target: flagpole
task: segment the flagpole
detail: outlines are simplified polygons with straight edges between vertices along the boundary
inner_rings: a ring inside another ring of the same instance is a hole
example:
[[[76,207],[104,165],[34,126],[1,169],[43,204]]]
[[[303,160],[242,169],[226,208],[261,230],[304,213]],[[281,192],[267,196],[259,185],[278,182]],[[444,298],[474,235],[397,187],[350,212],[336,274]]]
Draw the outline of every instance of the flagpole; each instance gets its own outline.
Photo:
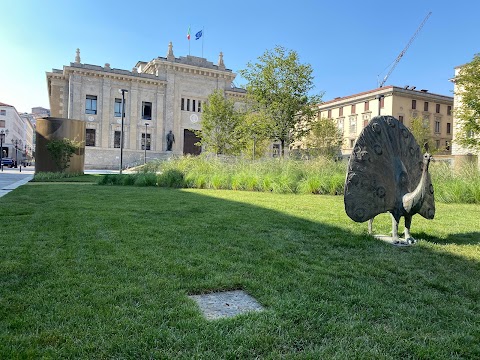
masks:
[[[189,57],[190,55],[190,31],[191,27],[189,24],[188,34],[187,39],[188,37],[189,49]]]
[[[202,27],[202,59],[203,57],[203,52],[204,38],[205,36],[204,27]]]

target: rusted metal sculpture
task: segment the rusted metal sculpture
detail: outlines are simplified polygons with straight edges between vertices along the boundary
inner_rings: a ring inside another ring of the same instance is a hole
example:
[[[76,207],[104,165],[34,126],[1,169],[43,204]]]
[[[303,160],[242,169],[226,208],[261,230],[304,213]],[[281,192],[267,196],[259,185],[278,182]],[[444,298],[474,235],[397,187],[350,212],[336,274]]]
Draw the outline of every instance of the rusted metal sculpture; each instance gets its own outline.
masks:
[[[372,119],[362,131],[357,139],[349,161],[344,191],[344,202],[347,215],[356,222],[364,222],[369,220],[369,233],[371,229],[373,218],[378,214],[389,212],[392,217],[392,242],[397,245],[407,245],[417,242],[410,234],[410,228],[413,215],[417,213],[427,219],[433,219],[435,214],[434,191],[428,170],[432,157],[428,152],[428,146],[423,157],[417,142],[409,130],[395,118],[390,116],[379,116]],[[398,236],[398,226],[401,216],[405,217],[405,238],[402,242]]]

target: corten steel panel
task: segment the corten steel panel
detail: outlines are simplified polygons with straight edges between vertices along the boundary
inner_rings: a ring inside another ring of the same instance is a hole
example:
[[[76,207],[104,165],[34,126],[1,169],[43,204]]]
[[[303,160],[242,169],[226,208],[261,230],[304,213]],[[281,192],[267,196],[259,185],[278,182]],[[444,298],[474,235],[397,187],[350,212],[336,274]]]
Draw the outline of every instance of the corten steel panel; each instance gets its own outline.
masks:
[[[36,148],[35,173],[42,172],[59,172],[60,170],[52,158],[50,153],[47,149],[48,142],[55,139],[62,139],[67,138],[76,142],[80,143],[80,148],[71,158],[69,165],[65,172],[72,173],[84,173],[85,143],[86,125],[85,121],[63,118],[47,117],[36,120]]]

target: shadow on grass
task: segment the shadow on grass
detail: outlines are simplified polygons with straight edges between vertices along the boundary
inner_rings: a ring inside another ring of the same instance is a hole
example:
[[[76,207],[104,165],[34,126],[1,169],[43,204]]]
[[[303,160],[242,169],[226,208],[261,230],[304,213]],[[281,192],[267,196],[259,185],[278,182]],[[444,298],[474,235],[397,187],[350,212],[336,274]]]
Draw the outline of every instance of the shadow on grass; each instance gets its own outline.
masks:
[[[449,358],[453,356],[471,358],[480,356],[478,339],[480,319],[479,263],[454,254],[431,250],[434,245],[397,248],[365,235],[365,224],[354,224],[343,213],[343,198],[234,192],[91,186],[80,191],[67,185],[23,187],[5,196],[0,206],[3,220],[12,225],[0,229],[0,358],[22,357],[161,358],[275,358],[299,356],[318,358]],[[266,308],[265,312],[214,322],[204,321],[196,306],[186,295],[226,289],[244,289]],[[432,239],[429,234],[420,234],[419,238]]]
[[[418,233],[417,237],[424,239],[424,240],[434,244],[445,245],[451,244],[462,245],[480,245],[480,232],[477,232],[473,232],[461,233],[454,234],[450,234],[445,238],[439,238],[423,232]]]

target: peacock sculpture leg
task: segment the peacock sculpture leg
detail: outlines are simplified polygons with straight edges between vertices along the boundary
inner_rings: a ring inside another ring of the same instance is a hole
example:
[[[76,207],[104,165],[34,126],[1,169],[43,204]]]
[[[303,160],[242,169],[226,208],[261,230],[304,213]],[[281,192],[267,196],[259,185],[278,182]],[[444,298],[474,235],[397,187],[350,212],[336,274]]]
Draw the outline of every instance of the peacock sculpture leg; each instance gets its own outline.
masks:
[[[406,215],[405,216],[405,240],[407,244],[413,244],[417,242],[410,234],[410,229],[412,220],[412,216]]]
[[[374,218],[370,219],[368,221],[368,234],[370,234],[371,235],[373,231],[373,222]]]
[[[392,240],[393,244],[397,244],[397,245],[402,243],[399,238],[398,236],[398,232],[399,218],[398,219],[392,214],[391,213],[392,223]]]

